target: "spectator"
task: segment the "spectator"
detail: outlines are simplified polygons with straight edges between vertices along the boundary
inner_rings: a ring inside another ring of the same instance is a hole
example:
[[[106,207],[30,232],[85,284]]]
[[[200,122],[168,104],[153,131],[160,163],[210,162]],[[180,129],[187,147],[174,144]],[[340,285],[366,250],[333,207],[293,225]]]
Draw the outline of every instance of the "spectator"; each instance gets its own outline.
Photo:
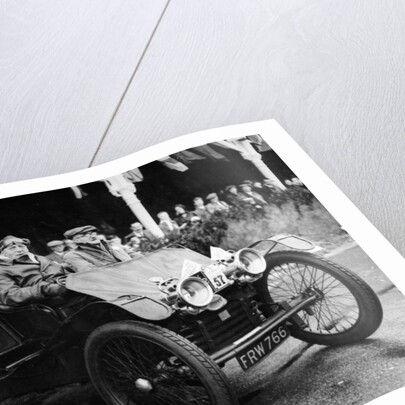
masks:
[[[275,186],[274,182],[270,179],[265,179],[263,182],[263,192],[265,200],[269,203],[272,203],[279,206],[286,201],[286,196],[285,191],[280,189],[279,187]]]
[[[311,206],[313,201],[314,196],[312,194],[298,178],[295,177],[290,180],[286,180],[285,183],[288,187],[287,188],[287,193],[288,197],[294,201],[294,205],[299,213],[302,214],[301,206],[303,205],[307,206]]]
[[[265,200],[265,194],[262,183],[257,181],[256,183],[255,181],[251,187],[252,191],[257,193],[260,194]]]
[[[58,279],[64,275],[64,270],[61,264],[51,261],[45,257],[32,254],[28,248],[30,244],[30,240],[11,236],[7,236],[0,241],[0,303],[4,305],[15,306],[41,302],[50,305],[56,305],[61,304],[64,300],[63,296],[67,292],[65,288],[57,283]]]
[[[65,260],[74,270],[79,272],[119,262],[130,260],[132,258],[122,249],[111,249],[105,241],[101,240],[96,228],[90,225],[70,229],[64,233],[65,238],[72,239],[78,248],[65,254]]]
[[[122,242],[121,238],[116,235],[111,235],[107,236],[107,242],[111,250],[123,250],[132,258],[140,257],[142,255],[133,249],[126,245],[123,245]]]
[[[128,243],[124,245],[126,248],[127,253],[132,257],[137,257],[143,253],[140,239],[136,237],[132,237]]]
[[[180,234],[180,230],[179,227],[175,221],[171,219],[168,213],[164,211],[157,213],[157,215],[160,221],[159,222],[159,226],[165,235],[168,241],[172,241],[178,238]]]
[[[185,206],[181,204],[177,204],[174,206],[175,214],[176,214],[174,219],[179,227],[180,229],[184,229],[188,224],[192,215],[190,212],[186,211]]]
[[[207,210],[203,200],[201,197],[195,197],[193,200],[194,207],[195,207],[193,211],[192,210],[192,215],[197,216],[203,221],[207,219],[209,215],[209,213]]]
[[[195,215],[191,217],[190,222],[191,228],[199,228],[201,225],[203,221],[202,220],[199,216]]]
[[[255,200],[251,197],[238,193],[237,187],[234,185],[230,185],[225,188],[225,197],[228,202],[232,205],[238,208],[240,208],[251,207],[255,205]]]
[[[154,242],[156,238],[154,237],[152,233],[147,230],[144,229],[142,224],[140,222],[136,222],[132,224],[131,224],[130,228],[132,232],[124,237],[124,239],[127,243],[132,237],[136,237],[141,241],[141,245],[143,242],[149,243],[153,243]]]
[[[241,194],[249,198],[252,198],[257,206],[261,206],[262,207],[268,205],[267,203],[261,195],[254,191],[252,191],[252,187],[247,184],[243,184],[243,182],[240,186]]]
[[[292,179],[291,177],[291,181],[292,185],[300,186],[304,186],[303,182],[298,178],[297,177],[293,177]]]
[[[211,214],[215,212],[220,212],[227,213],[229,210],[229,206],[226,202],[222,201],[220,201],[217,194],[215,193],[209,193],[206,198],[209,202],[206,206],[206,210]]]
[[[65,245],[63,241],[59,240],[52,240],[47,243],[48,248],[52,251],[52,252],[45,257],[49,259],[56,262],[61,264],[64,263],[64,253]]]

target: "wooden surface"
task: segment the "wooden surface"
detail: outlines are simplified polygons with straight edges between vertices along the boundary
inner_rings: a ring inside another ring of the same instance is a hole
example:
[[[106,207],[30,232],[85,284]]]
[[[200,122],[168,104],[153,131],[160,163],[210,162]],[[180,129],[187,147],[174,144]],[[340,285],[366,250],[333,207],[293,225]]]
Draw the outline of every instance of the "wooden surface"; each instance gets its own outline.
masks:
[[[117,158],[164,140],[199,130],[264,119],[275,118],[400,251],[405,254],[404,177],[405,37],[405,3],[400,0],[356,0],[351,2],[334,0],[233,0],[109,1],[17,1],[3,0],[0,15],[0,134],[2,142],[0,183],[76,170]]]

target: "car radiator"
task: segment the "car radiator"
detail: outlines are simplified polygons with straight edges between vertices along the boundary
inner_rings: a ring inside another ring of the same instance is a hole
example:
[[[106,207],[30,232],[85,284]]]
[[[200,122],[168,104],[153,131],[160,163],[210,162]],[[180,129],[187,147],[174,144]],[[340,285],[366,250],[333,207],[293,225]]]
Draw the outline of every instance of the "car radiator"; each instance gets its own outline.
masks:
[[[253,300],[238,299],[229,301],[227,305],[218,311],[211,311],[207,310],[196,316],[188,316],[183,321],[185,326],[181,329],[179,333],[186,338],[194,343],[207,353],[210,354],[222,348],[245,335],[257,326],[262,323],[265,319],[258,307],[257,302]]]

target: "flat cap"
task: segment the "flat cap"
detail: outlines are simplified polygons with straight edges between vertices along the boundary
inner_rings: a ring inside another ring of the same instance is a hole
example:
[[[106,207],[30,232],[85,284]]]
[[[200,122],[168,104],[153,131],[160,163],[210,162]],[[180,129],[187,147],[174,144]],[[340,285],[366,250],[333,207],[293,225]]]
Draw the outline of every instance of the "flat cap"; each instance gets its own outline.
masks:
[[[217,195],[216,193],[211,193],[207,195],[206,199],[209,200],[214,198],[218,196]]]
[[[30,240],[25,238],[20,238],[10,235],[6,236],[0,240],[0,252],[4,249],[11,245],[16,243],[20,243],[24,244],[28,247],[30,244]]]
[[[47,244],[48,247],[52,247],[62,245],[64,245],[64,242],[60,240],[51,240],[53,241],[49,241]]]
[[[236,189],[236,186],[235,185],[229,185],[225,187],[225,190],[226,192],[231,191],[229,190],[235,187]]]
[[[91,225],[85,225],[87,226],[78,227],[68,230],[64,233],[64,237],[68,239],[72,239],[76,235],[94,231],[95,233],[97,230],[97,228]]]

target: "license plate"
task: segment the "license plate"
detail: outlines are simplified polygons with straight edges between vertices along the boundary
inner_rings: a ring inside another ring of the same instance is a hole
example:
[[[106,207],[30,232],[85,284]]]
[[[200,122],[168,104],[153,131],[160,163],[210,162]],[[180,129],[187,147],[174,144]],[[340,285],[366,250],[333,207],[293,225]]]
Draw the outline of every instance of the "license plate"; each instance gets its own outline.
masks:
[[[240,354],[236,356],[237,360],[241,367],[245,371],[251,367],[256,364],[278,347],[289,337],[289,331],[283,324],[269,331],[266,335],[250,345]]]

